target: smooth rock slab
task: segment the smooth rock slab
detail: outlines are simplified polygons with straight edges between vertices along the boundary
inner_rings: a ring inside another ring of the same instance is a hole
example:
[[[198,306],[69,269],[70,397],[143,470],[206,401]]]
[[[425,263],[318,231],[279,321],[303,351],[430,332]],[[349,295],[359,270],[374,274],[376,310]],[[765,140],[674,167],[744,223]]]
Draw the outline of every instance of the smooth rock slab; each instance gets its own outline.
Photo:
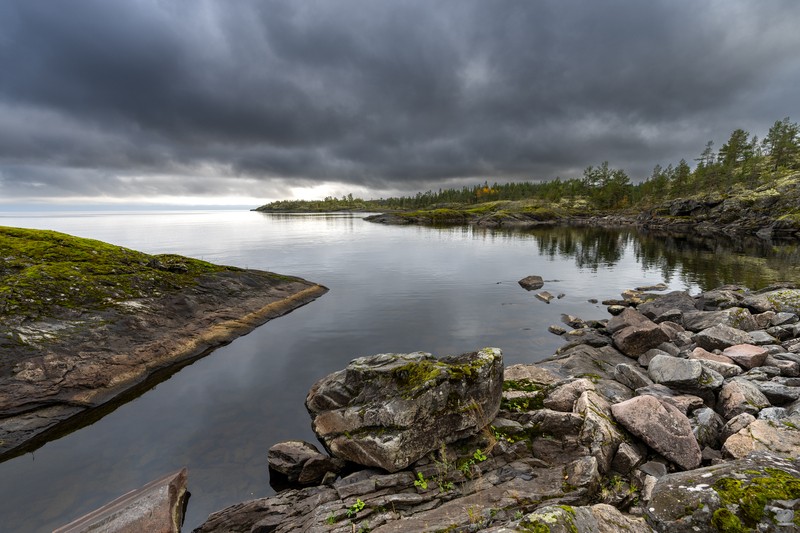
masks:
[[[700,465],[701,459],[701,451],[696,439],[693,434],[691,424],[686,416],[670,403],[662,402],[652,396],[638,396],[626,401],[616,404],[611,407],[613,415],[625,429],[642,439],[645,443],[664,457],[684,469],[693,469]]]
[[[796,531],[797,527],[793,520],[796,513],[800,513],[800,462],[781,459],[767,454],[761,453],[739,460],[691,471],[671,474],[660,478],[653,489],[650,501],[644,506],[647,518],[656,531],[675,533],[690,533],[710,531],[746,531],[781,532]]]
[[[151,532],[156,533],[180,533],[183,520],[183,511],[185,500],[188,496],[186,488],[187,472],[185,468],[180,471],[155,480],[140,488],[130,492],[94,511],[54,531],[54,533],[88,533],[92,532],[129,533]]]
[[[443,444],[473,435],[489,424],[498,414],[502,394],[503,372],[502,352],[495,348],[486,348],[478,352],[437,359],[426,353],[385,354],[355,359],[347,367],[320,380],[311,389],[305,402],[312,419],[312,427],[319,439],[333,456],[362,465],[382,468],[390,472],[401,470]]]

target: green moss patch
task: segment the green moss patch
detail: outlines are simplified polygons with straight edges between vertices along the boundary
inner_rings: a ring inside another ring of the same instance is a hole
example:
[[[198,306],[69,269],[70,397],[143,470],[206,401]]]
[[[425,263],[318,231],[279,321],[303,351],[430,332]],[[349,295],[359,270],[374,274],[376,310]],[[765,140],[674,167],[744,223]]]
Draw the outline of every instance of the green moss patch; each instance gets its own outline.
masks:
[[[754,528],[764,517],[765,507],[768,502],[776,500],[791,500],[800,498],[800,479],[782,470],[775,468],[766,468],[764,476],[754,477],[748,481],[731,478],[723,478],[714,483],[713,488],[718,494],[722,503],[725,507],[716,511],[711,523],[720,531],[745,531],[749,528]],[[738,513],[733,513],[738,508]]]
[[[80,238],[52,231],[0,227],[0,312],[7,316],[16,315],[32,318],[51,316],[65,309],[98,309],[126,300],[155,296],[176,290],[194,283],[198,276],[209,273],[236,269],[218,266],[202,261],[174,255],[150,255],[95,240]]]

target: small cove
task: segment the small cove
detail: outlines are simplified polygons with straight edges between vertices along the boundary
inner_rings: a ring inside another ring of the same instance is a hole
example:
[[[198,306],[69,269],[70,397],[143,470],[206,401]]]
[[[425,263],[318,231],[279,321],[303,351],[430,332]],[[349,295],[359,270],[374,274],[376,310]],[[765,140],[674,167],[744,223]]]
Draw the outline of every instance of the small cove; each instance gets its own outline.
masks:
[[[188,367],[92,425],[0,465],[0,511],[4,531],[47,531],[169,471],[188,466],[191,498],[184,530],[190,531],[211,512],[236,502],[270,494],[266,464],[266,449],[279,440],[303,439],[315,442],[302,400],[313,382],[359,356],[385,352],[428,351],[440,356],[494,345],[504,350],[506,364],[537,361],[551,355],[562,342],[545,330],[565,312],[587,318],[607,318],[606,308],[587,299],[617,298],[623,289],[664,281],[674,290],[696,290],[735,281],[755,288],[780,279],[797,279],[798,252],[793,245],[769,245],[753,240],[731,243],[641,235],[629,230],[562,228],[509,232],[467,228],[386,227],[365,222],[358,215],[340,214],[297,216],[234,211],[158,213],[26,214],[0,216],[0,224],[50,229],[98,239],[150,253],[178,253],[214,262],[299,276],[330,287],[330,292],[311,304],[263,326]],[[519,287],[515,280],[537,273],[548,281],[543,289],[566,296],[547,305]]]

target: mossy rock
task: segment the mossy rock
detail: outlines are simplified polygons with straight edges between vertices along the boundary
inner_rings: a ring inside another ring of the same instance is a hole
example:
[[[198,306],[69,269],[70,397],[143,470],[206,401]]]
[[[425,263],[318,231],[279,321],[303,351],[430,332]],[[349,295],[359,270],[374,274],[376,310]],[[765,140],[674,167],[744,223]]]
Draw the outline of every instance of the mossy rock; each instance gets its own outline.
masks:
[[[53,231],[0,227],[0,257],[4,258],[0,266],[0,313],[7,317],[11,315],[34,318],[56,315],[63,310],[76,310],[99,309],[133,299],[157,296],[193,284],[199,275],[236,269],[176,255],[151,255],[95,240],[76,237]]]

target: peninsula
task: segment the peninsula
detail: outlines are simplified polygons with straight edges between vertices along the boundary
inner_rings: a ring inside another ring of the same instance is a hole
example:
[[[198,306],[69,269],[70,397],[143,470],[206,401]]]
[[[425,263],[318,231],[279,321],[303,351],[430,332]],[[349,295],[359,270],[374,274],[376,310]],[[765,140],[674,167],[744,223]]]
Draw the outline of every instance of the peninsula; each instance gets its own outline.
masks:
[[[325,287],[297,278],[261,271],[222,266],[177,255],[150,255],[101,242],[50,231],[0,227],[0,360],[0,460],[33,450],[48,440],[86,425],[121,403],[135,397],[184,366],[262,324],[307,303],[327,292]]]

